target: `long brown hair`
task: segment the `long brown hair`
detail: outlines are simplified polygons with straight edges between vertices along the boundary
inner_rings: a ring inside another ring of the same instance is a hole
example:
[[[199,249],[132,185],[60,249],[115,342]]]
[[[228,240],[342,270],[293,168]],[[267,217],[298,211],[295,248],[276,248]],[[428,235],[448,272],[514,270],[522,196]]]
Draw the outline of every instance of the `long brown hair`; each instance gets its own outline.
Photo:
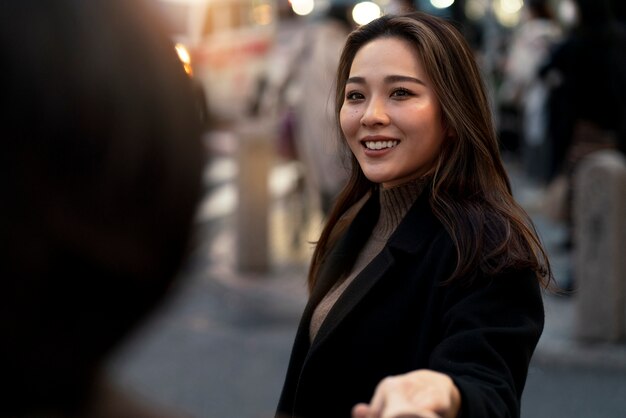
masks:
[[[350,34],[342,53],[336,79],[336,119],[339,127],[339,113],[345,97],[345,87],[355,55],[365,44],[382,37],[395,37],[405,40],[414,47],[424,66],[441,105],[443,122],[454,134],[452,138],[446,139],[436,163],[432,180],[428,192],[432,210],[451,236],[457,248],[457,267],[448,280],[471,276],[479,271],[490,276],[509,268],[529,268],[536,272],[541,284],[548,287],[552,277],[549,262],[530,218],[513,198],[509,179],[502,162],[486,89],[471,49],[459,31],[450,22],[421,12],[415,12],[399,16],[387,15],[357,29]],[[376,185],[365,177],[355,157],[351,156],[351,176],[329,215],[315,250],[309,272],[308,283],[310,290],[314,287],[319,269],[341,228],[337,223],[347,210],[366,194],[375,190]],[[344,146],[346,141],[341,131],[339,136]]]

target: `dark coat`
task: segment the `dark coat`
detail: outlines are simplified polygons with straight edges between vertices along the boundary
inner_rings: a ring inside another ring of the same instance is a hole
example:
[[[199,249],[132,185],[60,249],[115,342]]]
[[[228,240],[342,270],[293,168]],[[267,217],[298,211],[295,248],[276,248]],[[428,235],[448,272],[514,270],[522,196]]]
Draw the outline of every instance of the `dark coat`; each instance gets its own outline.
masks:
[[[530,360],[543,328],[544,314],[540,289],[535,275],[529,270],[512,271],[493,278],[478,277],[473,281],[456,280],[450,284],[443,284],[455,268],[456,254],[452,240],[430,209],[424,192],[409,211],[384,248],[354,280],[332,308],[313,342],[309,345],[309,324],[314,309],[329,289],[342,266],[351,265],[374,225],[380,211],[376,193],[359,213],[350,227],[334,248],[321,269],[320,277],[305,309],[297,332],[276,417],[349,417],[352,406],[359,402],[369,402],[379,381],[385,377],[425,368],[449,374],[462,394],[462,418],[519,417],[520,401]]]

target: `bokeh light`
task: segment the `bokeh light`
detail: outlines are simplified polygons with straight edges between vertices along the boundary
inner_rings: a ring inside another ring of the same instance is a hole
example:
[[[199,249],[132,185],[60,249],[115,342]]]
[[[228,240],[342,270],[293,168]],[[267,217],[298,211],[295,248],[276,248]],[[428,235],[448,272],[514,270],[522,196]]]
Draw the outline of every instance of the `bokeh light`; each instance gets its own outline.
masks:
[[[191,57],[189,52],[184,45],[180,43],[175,43],[175,49],[179,59],[183,65],[184,70],[187,74],[192,75]]]
[[[488,0],[467,0],[465,4],[465,13],[468,18],[476,21],[482,19],[486,15],[489,4],[488,5]]]
[[[497,19],[500,24],[506,27],[511,27],[515,26],[519,23],[520,17],[520,13],[523,6],[523,0],[496,0],[493,4],[493,10],[495,15]]]
[[[455,0],[430,0],[430,2],[435,8],[440,9],[444,9],[449,7],[453,5]]]
[[[366,2],[361,2],[355,5],[352,11],[352,16],[354,21],[359,25],[364,25],[381,16],[382,14],[381,8],[375,3],[368,1],[364,1]]]
[[[303,16],[309,15],[314,10],[315,6],[314,0],[292,0],[290,1],[293,12],[298,15]]]

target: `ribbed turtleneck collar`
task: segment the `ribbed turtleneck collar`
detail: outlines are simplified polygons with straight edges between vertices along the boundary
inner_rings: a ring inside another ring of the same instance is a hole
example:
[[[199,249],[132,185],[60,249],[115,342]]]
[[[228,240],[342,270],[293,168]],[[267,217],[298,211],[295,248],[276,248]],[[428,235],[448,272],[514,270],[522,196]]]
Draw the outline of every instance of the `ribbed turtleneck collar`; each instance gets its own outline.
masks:
[[[389,188],[380,187],[379,191],[380,211],[379,219],[372,233],[372,235],[378,239],[388,239],[404,217],[409,209],[424,189],[428,181],[428,178],[420,178]]]

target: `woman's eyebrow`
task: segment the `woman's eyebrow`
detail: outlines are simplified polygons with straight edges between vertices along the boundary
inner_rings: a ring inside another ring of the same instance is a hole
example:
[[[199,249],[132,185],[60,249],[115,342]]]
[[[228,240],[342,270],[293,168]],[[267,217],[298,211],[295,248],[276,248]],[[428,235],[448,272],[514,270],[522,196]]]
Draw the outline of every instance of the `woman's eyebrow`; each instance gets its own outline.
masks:
[[[365,79],[366,78],[362,77],[354,76],[356,77],[351,77],[347,79],[346,84],[352,83],[361,84],[365,84]]]
[[[384,78],[384,81],[389,84],[397,82],[410,82],[419,84],[426,85],[423,81],[417,78],[409,76],[397,75],[389,75]],[[365,78],[360,76],[355,76],[347,79],[346,84],[352,83],[359,84],[365,84]]]
[[[384,79],[386,83],[405,82],[410,82],[425,85],[425,83],[421,80],[417,78],[409,76],[397,75],[390,75],[385,77],[385,79]]]

